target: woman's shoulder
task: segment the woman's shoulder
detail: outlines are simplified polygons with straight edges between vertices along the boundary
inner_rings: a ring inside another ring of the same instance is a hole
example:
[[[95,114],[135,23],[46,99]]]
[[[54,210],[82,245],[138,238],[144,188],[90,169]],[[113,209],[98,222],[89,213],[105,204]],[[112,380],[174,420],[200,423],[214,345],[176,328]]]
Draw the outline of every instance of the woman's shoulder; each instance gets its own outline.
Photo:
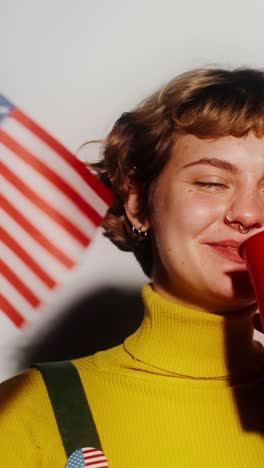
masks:
[[[46,384],[43,375],[43,371],[33,367],[23,371],[11,378],[5,381],[0,384],[0,408],[1,420],[3,420],[3,415],[8,414],[10,419],[11,414],[21,413],[21,409],[29,415],[33,410],[35,415],[42,412],[49,404],[49,398]],[[106,371],[114,371],[119,368],[124,359],[123,345],[120,345],[103,351],[100,351],[92,355],[72,360],[71,362],[77,370],[81,378],[90,375],[91,377],[96,374]],[[56,367],[59,378],[60,374],[61,363],[53,363]]]
[[[0,431],[1,435],[0,442],[1,461],[3,460],[6,467],[17,466],[40,466],[39,461],[43,454],[43,445],[42,441],[48,438],[47,434],[56,434],[56,423],[53,417],[46,388],[40,372],[36,369],[29,369],[5,381],[0,384]]]
[[[0,384],[0,407],[5,408],[9,407],[12,404],[34,405],[36,399],[40,400],[47,396],[46,386],[43,377],[42,366],[41,363],[35,367],[24,370]],[[80,374],[87,373],[91,374],[98,371],[114,367],[120,362],[123,353],[121,345],[112,348],[94,353],[94,354],[69,361],[63,361],[56,363],[47,363],[56,365],[59,373],[63,363],[64,362],[72,362]]]
[[[2,408],[6,408],[16,401],[17,403],[21,398],[24,404],[28,402],[32,402],[36,396],[40,394],[41,390],[44,390],[44,383],[41,376],[39,371],[33,368],[25,370],[3,382],[0,385],[0,405]]]
[[[106,371],[114,371],[121,367],[126,359],[127,355],[124,351],[124,347],[122,343],[121,345],[116,346],[105,350],[99,351],[91,355],[77,359],[74,359],[72,362],[77,369],[80,374],[89,374],[100,373]]]
[[[16,425],[27,425],[27,421],[35,414],[32,421],[33,425],[35,420],[41,419],[44,406],[47,406],[44,383],[39,372],[35,369],[30,369],[20,373],[13,377],[5,381],[0,384],[0,427],[4,428]]]

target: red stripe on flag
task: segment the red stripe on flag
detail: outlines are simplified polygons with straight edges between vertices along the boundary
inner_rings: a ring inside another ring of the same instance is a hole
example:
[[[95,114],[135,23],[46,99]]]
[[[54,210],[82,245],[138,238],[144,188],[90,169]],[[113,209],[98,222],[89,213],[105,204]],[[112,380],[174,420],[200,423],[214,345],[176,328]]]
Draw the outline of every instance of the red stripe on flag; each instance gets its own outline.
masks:
[[[4,228],[0,227],[0,239],[5,243],[7,247],[15,253],[27,266],[31,271],[37,275],[40,280],[50,288],[53,288],[57,285],[53,278],[47,274],[37,262],[26,252]]]
[[[1,174],[33,204],[35,205],[52,219],[59,225],[62,227],[83,246],[87,246],[90,242],[90,238],[84,234],[81,230],[57,210],[54,208],[27,185],[18,177],[17,177],[2,161],[0,165],[1,169]]]
[[[27,129],[31,131],[39,138],[45,143],[49,146],[65,160],[70,166],[76,170],[79,174],[100,197],[109,205],[110,205],[113,199],[113,195],[111,191],[97,178],[89,171],[87,169],[84,164],[80,161],[60,143],[57,141],[43,129],[17,108],[10,113],[10,117],[16,119],[20,124],[24,125]]]
[[[100,452],[99,453],[101,454],[102,452],[97,449],[93,448],[83,448],[82,450],[83,454],[96,453]]]
[[[27,301],[30,304],[34,307],[36,307],[40,305],[40,300],[20,279],[8,266],[5,262],[0,259],[0,270],[4,277],[14,286]]]
[[[19,328],[20,328],[26,324],[27,322],[24,317],[20,314],[8,300],[0,293],[0,308],[15,325]]]
[[[92,206],[88,203],[61,177],[55,172],[47,166],[39,159],[27,150],[2,130],[0,130],[0,141],[8,148],[27,164],[29,165],[45,177],[59,189],[65,195],[76,204],[81,211],[98,227],[101,223],[102,217],[96,212]]]
[[[107,460],[94,460],[94,459],[91,461],[85,459],[84,462],[85,460],[85,466],[90,466],[88,467],[95,468],[99,463],[101,464],[101,468],[106,468],[108,467],[108,463]]]
[[[4,196],[0,194],[0,203],[2,208],[39,244],[68,269],[72,268],[76,263],[61,250],[44,236],[35,226],[31,223],[17,210],[9,202]]]
[[[104,457],[106,456],[102,453],[104,452],[99,451],[99,450],[94,448],[94,449],[90,451],[86,451],[88,450],[84,448],[83,451],[84,456],[88,459],[88,458],[97,457]]]
[[[103,460],[104,462],[105,458],[104,455],[101,453],[99,453],[95,452],[97,453],[92,453],[88,454],[84,453],[84,456],[85,460],[89,461],[91,459],[100,458],[102,462]]]

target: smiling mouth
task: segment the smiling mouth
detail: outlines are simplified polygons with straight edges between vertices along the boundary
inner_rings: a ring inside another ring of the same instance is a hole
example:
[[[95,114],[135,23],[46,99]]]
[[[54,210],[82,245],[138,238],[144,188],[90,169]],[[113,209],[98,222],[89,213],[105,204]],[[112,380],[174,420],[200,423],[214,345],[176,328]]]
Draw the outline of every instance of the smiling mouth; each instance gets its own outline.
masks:
[[[223,257],[231,261],[240,264],[244,264],[245,266],[245,260],[241,258],[241,257],[238,252],[238,248],[230,246],[218,244],[206,244],[214,250],[214,252]]]

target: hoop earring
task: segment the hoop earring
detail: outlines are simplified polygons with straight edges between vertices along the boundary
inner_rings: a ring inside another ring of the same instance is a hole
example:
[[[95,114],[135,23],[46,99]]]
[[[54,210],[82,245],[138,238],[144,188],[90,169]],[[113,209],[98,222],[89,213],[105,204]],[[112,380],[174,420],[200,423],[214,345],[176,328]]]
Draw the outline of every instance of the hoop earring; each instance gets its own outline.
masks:
[[[145,239],[147,237],[148,233],[147,231],[141,231],[142,226],[141,225],[138,229],[136,228],[134,227],[136,226],[132,226],[132,232],[134,236],[137,240],[141,241]]]

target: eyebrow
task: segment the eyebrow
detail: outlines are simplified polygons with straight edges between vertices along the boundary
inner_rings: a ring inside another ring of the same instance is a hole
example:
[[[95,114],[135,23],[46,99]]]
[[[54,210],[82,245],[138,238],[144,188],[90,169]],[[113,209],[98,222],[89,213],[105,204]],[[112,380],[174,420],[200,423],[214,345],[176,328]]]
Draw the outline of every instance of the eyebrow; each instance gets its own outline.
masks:
[[[221,168],[229,171],[230,172],[234,173],[238,172],[238,168],[229,162],[221,159],[215,158],[201,158],[203,159],[196,160],[189,163],[182,167],[186,168],[197,165],[209,165],[215,167]]]

